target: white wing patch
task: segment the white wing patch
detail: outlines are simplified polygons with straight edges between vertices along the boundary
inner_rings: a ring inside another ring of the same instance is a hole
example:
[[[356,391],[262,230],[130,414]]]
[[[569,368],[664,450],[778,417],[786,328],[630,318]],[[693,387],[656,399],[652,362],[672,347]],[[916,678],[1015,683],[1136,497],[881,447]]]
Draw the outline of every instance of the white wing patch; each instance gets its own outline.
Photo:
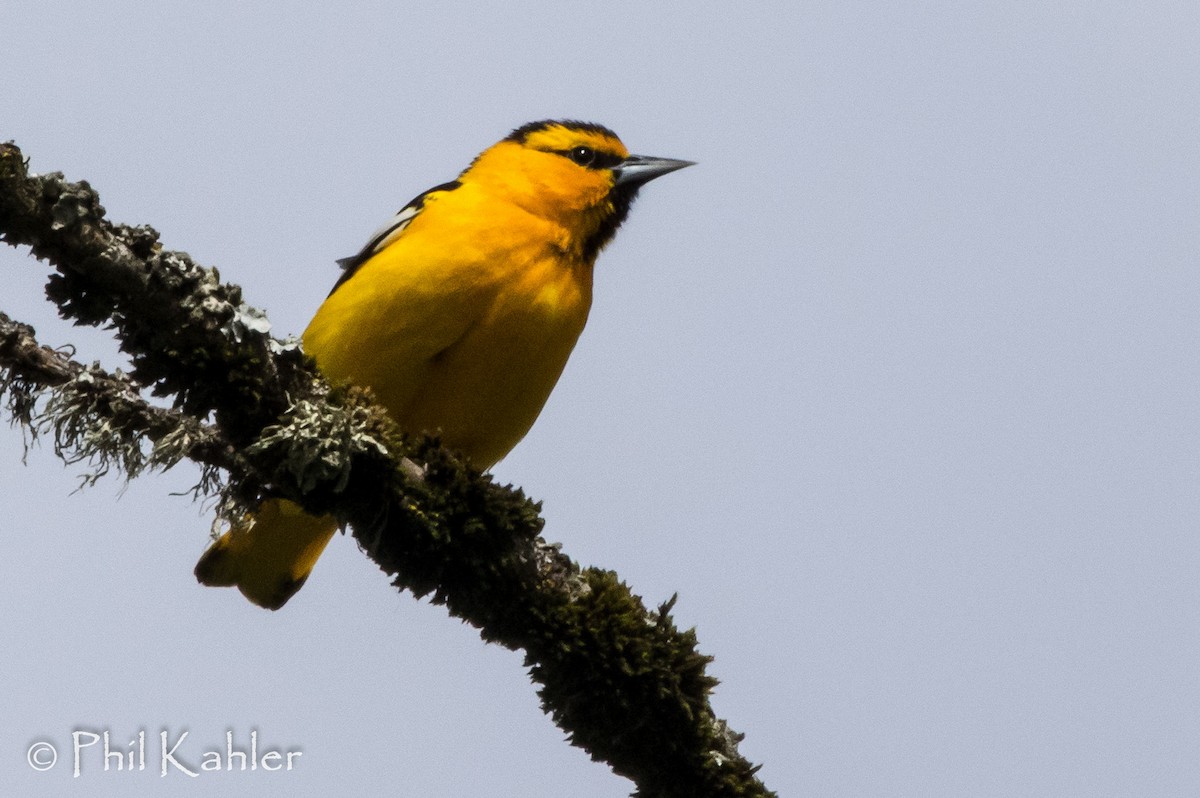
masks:
[[[344,269],[349,271],[383,249],[390,244],[395,241],[422,209],[425,195],[423,194],[419,199],[401,209],[386,223],[372,234],[366,245],[357,254],[335,261]]]
[[[329,294],[331,294],[352,276],[362,264],[397,240],[425,206],[426,201],[433,193],[452,191],[462,184],[456,180],[432,188],[419,195],[407,204],[371,236],[366,245],[354,255],[336,261],[344,271]]]

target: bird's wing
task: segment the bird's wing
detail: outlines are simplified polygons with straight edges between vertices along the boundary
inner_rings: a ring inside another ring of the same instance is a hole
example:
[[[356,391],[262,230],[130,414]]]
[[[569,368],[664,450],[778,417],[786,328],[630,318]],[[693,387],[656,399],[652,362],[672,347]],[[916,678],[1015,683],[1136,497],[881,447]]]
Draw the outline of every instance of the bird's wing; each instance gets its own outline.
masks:
[[[348,382],[372,388],[394,417],[403,422],[403,410],[427,382],[439,359],[484,318],[500,286],[478,249],[448,247],[440,234],[414,228],[411,234],[393,242],[357,267],[357,277],[330,295],[320,307],[303,336],[304,349],[315,358],[321,371],[334,383]]]
[[[382,226],[372,234],[365,245],[354,255],[336,260],[339,266],[343,269],[343,273],[333,287],[331,294],[355,274],[364,263],[396,240],[423,209],[428,198],[435,193],[451,191],[462,185],[456,180],[433,187],[417,196],[398,211]]]

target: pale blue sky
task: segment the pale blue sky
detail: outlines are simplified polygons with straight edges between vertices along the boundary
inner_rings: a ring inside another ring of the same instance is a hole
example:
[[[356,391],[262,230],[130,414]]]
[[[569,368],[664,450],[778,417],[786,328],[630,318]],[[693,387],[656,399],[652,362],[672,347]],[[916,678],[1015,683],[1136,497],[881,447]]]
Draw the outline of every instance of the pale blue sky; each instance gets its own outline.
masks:
[[[741,748],[780,795],[1194,795],[1200,791],[1200,284],[1199,6],[1180,3],[756,3],[550,3],[378,5],[61,3],[9,3],[0,62],[0,139],[15,139],[39,169],[93,182],[114,220],[158,227],[165,243],[219,269],[286,334],[299,333],[338,275],[334,264],[417,192],[453,177],[479,151],[523,121],[581,117],[614,127],[633,151],[701,162],[648,186],[598,268],[593,318],[534,431],[494,472],[545,502],[546,534],[582,562],[615,569],[652,604],[679,592],[677,616],[715,657],[716,711],[747,736]],[[394,590],[348,539],[338,538],[306,587],[281,613],[262,612],[233,592],[199,588],[190,573],[210,524],[204,508],[176,495],[196,478],[192,469],[72,493],[82,468],[64,468],[45,446],[22,458],[20,433],[0,428],[0,499],[9,551],[0,561],[5,723],[0,724],[0,786],[15,795],[372,795],[626,795],[633,787],[569,745],[541,711],[517,654],[481,644],[474,630]],[[121,365],[106,336],[57,324],[40,294],[46,271],[24,251],[0,250],[4,311],[35,324],[46,344],[78,343],[80,359]],[[157,776],[157,733],[166,728],[192,759],[258,729],[260,749],[303,750],[294,771]],[[71,732],[108,730],[121,751],[140,729],[149,735],[147,772],[104,773],[94,752],[70,778]],[[59,765],[41,774],[26,764],[26,749],[44,739],[60,747]]]

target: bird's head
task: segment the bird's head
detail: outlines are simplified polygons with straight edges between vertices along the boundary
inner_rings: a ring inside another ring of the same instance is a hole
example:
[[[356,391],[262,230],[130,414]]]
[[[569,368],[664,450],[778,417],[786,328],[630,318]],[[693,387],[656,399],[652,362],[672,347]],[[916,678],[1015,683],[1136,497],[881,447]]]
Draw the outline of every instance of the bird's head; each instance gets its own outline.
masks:
[[[560,224],[568,232],[585,259],[591,260],[611,238],[626,216],[639,188],[651,179],[690,165],[690,161],[632,155],[614,132],[601,125],[583,122],[547,120],[525,124],[479,155],[458,179],[493,189],[527,211]]]

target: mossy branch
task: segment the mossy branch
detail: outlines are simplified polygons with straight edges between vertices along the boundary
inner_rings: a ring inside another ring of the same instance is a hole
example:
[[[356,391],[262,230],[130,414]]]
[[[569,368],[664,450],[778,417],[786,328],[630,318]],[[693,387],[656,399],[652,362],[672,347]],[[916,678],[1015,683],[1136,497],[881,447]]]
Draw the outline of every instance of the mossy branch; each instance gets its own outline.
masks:
[[[750,763],[736,751],[740,737],[714,715],[708,697],[716,682],[706,671],[710,658],[698,652],[694,631],[677,629],[669,616],[674,599],[651,611],[613,572],[579,566],[541,536],[540,506],[510,486],[498,486],[428,438],[412,439],[398,430],[365,390],[331,390],[297,346],[271,339],[265,314],[243,303],[239,287],[221,283],[216,270],[199,267],[184,253],[163,251],[153,228],[111,225],[90,185],[66,182],[60,174],[30,175],[19,148],[0,144],[0,235],[7,244],[24,245],[55,268],[46,291],[65,319],[110,327],[130,361],[127,375],[77,363],[62,352],[38,345],[32,329],[0,313],[0,391],[14,420],[35,434],[52,433],[59,456],[135,476],[148,468],[167,468],[187,457],[203,466],[199,493],[221,492],[225,511],[234,515],[268,495],[287,497],[314,513],[331,513],[350,526],[361,548],[392,578],[394,585],[444,605],[489,641],[523,652],[545,709],[576,744],[635,782],[638,796],[768,796]],[[146,394],[171,400],[170,408],[148,402]]]

